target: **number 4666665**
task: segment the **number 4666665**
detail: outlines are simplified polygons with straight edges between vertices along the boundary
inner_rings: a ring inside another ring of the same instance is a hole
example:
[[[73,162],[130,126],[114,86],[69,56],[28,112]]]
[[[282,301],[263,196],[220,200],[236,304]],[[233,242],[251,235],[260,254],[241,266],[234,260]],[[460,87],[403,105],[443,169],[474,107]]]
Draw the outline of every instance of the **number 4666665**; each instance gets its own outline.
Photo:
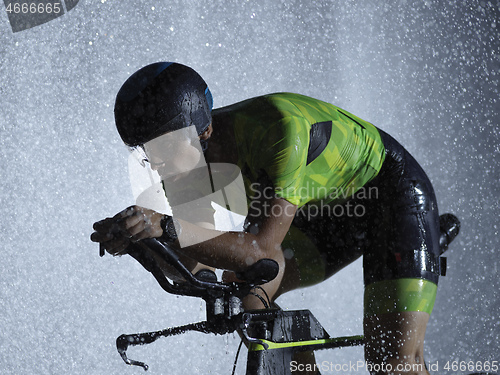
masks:
[[[445,363],[444,369],[446,370],[455,372],[460,371],[472,371],[476,372],[487,371],[485,372],[494,371],[498,371],[499,367],[498,361],[455,361],[451,362],[449,361]]]
[[[32,14],[55,13],[57,14],[61,12],[61,7],[59,2],[49,3],[45,3],[23,2],[21,3],[17,2],[15,3],[7,3],[6,9],[8,13],[23,14]]]

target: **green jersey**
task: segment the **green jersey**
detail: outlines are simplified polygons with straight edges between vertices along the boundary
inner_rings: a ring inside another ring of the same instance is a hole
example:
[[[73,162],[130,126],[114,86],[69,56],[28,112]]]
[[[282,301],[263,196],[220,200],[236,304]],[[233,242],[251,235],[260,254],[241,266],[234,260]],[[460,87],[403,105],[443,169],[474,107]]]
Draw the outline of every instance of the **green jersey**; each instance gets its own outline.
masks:
[[[257,182],[264,176],[272,182],[276,195],[299,207],[309,203],[331,203],[347,199],[378,174],[385,156],[385,150],[378,131],[375,126],[331,104],[301,95],[289,93],[276,93],[246,100],[214,111],[214,117],[219,112],[231,118],[234,128],[238,151],[238,165],[243,172],[247,194],[252,195],[252,183]]]

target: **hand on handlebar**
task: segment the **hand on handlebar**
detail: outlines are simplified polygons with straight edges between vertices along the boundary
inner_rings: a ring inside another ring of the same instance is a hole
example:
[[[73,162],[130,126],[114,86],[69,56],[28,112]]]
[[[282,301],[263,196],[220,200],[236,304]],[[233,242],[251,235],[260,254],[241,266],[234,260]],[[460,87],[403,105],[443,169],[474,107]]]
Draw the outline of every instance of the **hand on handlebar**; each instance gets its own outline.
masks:
[[[121,255],[125,253],[127,248],[131,242],[135,242],[147,238],[161,237],[163,233],[161,225],[161,221],[164,215],[152,210],[142,207],[133,205],[120,212],[113,217],[104,219],[93,224],[93,228],[95,231],[91,236],[91,240],[98,243],[109,253],[113,255]]]

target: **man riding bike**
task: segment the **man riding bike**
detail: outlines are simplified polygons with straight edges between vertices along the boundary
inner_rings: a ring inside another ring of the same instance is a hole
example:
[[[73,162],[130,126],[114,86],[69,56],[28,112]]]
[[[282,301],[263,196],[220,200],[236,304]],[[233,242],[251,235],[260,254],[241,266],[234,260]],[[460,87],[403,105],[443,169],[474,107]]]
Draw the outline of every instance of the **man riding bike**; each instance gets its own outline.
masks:
[[[452,216],[441,231],[436,199],[431,183],[415,159],[391,136],[367,122],[336,106],[299,94],[279,93],[261,96],[212,111],[212,97],[205,82],[194,70],[181,64],[161,62],[149,65],[139,70],[126,81],[118,93],[115,106],[116,127],[124,143],[143,156],[146,165],[159,174],[173,213],[169,216],[138,205],[130,207],[114,216],[95,223],[91,238],[113,255],[126,254],[129,243],[156,236],[175,245],[179,255],[192,271],[210,267],[223,269],[225,280],[235,280],[235,275],[260,259],[269,258],[278,262],[280,272],[275,279],[263,287],[273,301],[283,293],[322,282],[362,255],[365,281],[364,316],[365,358],[368,363],[383,364],[395,374],[429,374],[423,365],[423,344],[427,323],[434,304],[440,272],[440,239],[449,242],[458,234],[459,222]],[[237,165],[243,177],[248,210],[243,231],[217,231],[214,226],[213,209],[202,191],[205,179],[213,182],[211,167],[216,165]],[[263,308],[259,298],[249,295],[244,302],[246,310]],[[162,265],[165,273],[173,272],[166,263]]]

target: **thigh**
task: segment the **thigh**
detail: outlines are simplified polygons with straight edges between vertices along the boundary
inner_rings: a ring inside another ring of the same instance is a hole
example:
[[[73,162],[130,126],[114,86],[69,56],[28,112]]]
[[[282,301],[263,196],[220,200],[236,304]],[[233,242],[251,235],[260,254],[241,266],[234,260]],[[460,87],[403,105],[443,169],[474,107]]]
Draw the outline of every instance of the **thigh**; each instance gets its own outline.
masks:
[[[347,220],[347,216],[336,216],[327,213],[317,214],[318,211],[314,210],[315,215],[300,217],[299,215],[294,221],[281,246],[285,260],[285,272],[278,292],[275,297],[292,290],[317,284],[322,282],[360,257],[363,252],[367,226],[363,217],[356,220]]]
[[[307,286],[316,284],[325,280],[360,257],[365,249],[369,221],[365,215],[353,215],[354,207],[361,204],[359,200],[356,199],[340,204],[319,207],[311,206],[299,210],[282,246],[286,258],[293,257],[300,274],[300,286]],[[357,211],[365,213],[364,208]]]
[[[392,138],[385,134],[383,138],[387,149],[387,156],[379,175],[372,183],[377,190],[377,199],[371,202],[370,213],[372,217],[368,236],[370,242],[365,251],[363,261],[365,285],[386,280],[406,278],[419,278],[431,281],[436,285],[440,274],[439,249],[439,217],[436,199],[432,185],[424,171],[412,156]]]

